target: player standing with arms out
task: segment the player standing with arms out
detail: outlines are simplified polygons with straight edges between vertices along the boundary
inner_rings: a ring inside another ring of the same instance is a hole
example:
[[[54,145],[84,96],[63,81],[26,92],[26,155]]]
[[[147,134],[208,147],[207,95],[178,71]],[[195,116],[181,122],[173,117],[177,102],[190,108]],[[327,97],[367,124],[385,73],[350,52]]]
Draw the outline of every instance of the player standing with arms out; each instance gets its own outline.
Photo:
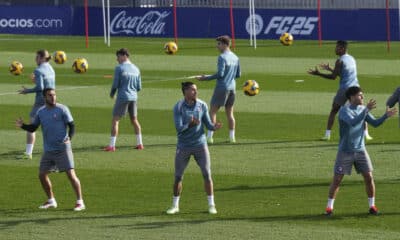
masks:
[[[137,118],[137,101],[138,97],[137,93],[141,90],[141,75],[139,69],[135,65],[130,62],[129,57],[130,55],[128,49],[122,48],[116,52],[117,60],[119,64],[115,69],[114,75],[114,79],[110,93],[110,97],[113,99],[117,91],[118,93],[117,98],[114,106],[110,142],[108,146],[104,148],[104,151],[114,152],[116,149],[116,140],[119,130],[119,121],[128,111],[129,113],[130,119],[135,131],[137,144],[135,148],[139,150],[144,149],[142,141],[141,128],[140,124]]]
[[[68,108],[62,104],[56,103],[56,94],[54,89],[48,88],[43,90],[43,95],[45,98],[45,105],[39,109],[32,123],[33,124],[24,124],[22,119],[20,118],[16,120],[16,126],[30,132],[35,132],[37,128],[41,125],[42,129],[44,152],[40,161],[39,174],[39,179],[48,199],[44,204],[39,207],[41,209],[57,208],[57,205],[52,188],[52,184],[49,178],[49,174],[54,171],[66,172],[69,180],[76,194],[77,201],[73,211],[81,211],[85,209],[85,205],[83,201],[80,182],[74,170],[74,162],[71,144],[71,140],[74,134],[75,129],[73,119]],[[69,129],[67,134],[67,125]]]
[[[329,141],[331,136],[331,130],[335,121],[335,117],[339,110],[347,101],[345,94],[348,88],[354,86],[360,86],[358,80],[357,76],[357,72],[356,61],[352,56],[347,53],[348,45],[347,41],[338,40],[336,44],[335,53],[339,57],[336,61],[335,66],[333,69],[327,64],[320,64],[320,67],[325,70],[331,72],[328,74],[324,74],[319,71],[318,67],[309,70],[308,73],[312,75],[320,76],[327,79],[334,80],[339,76],[340,77],[339,88],[335,97],[334,98],[330,114],[328,120],[325,135],[322,139],[323,140]],[[367,140],[372,140],[372,137],[369,135],[367,125],[365,127],[365,136]]]
[[[230,49],[231,40],[229,36],[221,36],[216,38],[217,48],[221,54],[218,58],[218,67],[217,71],[214,75],[208,76],[203,75],[196,78],[201,81],[216,79],[216,86],[211,100],[210,115],[211,119],[214,124],[216,123],[216,115],[220,107],[224,106],[228,122],[229,130],[229,142],[234,143],[236,142],[235,135],[235,120],[233,111],[234,109],[236,81],[235,79],[240,77],[241,75],[239,59]],[[211,144],[213,143],[213,130],[208,130],[207,137],[207,142]]]
[[[387,118],[393,116],[397,110],[387,108],[386,112],[380,119],[375,119],[369,112],[377,106],[375,100],[370,100],[366,106],[363,106],[364,103],[362,90],[358,87],[350,87],[346,92],[346,96],[350,103],[350,105],[343,106],[339,112],[339,118],[340,138],[339,147],[334,168],[334,175],[333,180],[330,186],[327,206],[326,209],[326,215],[331,215],[333,211],[334,202],[341,182],[345,174],[350,176],[353,164],[357,172],[363,175],[364,180],[368,197],[369,207],[369,214],[378,215],[378,210],[375,205],[375,186],[372,173],[373,169],[371,161],[365,147],[364,134],[364,127],[366,122],[375,127],[377,127],[383,123]]]
[[[203,101],[197,98],[197,88],[195,84],[191,82],[184,82],[182,85],[182,91],[185,99],[180,100],[174,107],[174,121],[178,139],[175,160],[175,180],[173,188],[173,200],[172,207],[167,210],[167,214],[175,214],[179,212],[179,202],[182,189],[182,182],[184,171],[187,166],[192,155],[200,168],[204,179],[204,185],[207,196],[210,214],[216,214],[217,212],[214,201],[213,188],[213,182],[211,177],[210,162],[210,156],[204,132],[204,125],[207,129],[215,131],[221,128],[221,123],[217,123],[213,124],[210,119],[207,106]]]
[[[38,67],[36,68],[34,72],[31,76],[32,81],[35,83],[35,87],[28,89],[23,86],[21,90],[17,91],[22,94],[36,93],[35,101],[30,113],[30,122],[32,122],[39,108],[45,105],[45,101],[43,95],[43,90],[46,88],[55,88],[55,73],[52,67],[49,62],[51,58],[47,50],[37,50],[35,60]],[[17,158],[24,159],[32,159],[32,154],[35,141],[36,137],[34,132],[27,132],[26,145],[26,149],[25,153]]]

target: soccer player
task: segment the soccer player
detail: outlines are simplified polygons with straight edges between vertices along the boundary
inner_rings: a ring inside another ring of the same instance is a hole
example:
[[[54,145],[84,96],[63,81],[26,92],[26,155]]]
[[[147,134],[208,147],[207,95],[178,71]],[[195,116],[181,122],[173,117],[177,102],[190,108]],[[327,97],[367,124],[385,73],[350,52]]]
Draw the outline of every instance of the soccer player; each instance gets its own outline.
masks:
[[[18,91],[21,94],[25,94],[36,93],[35,101],[30,113],[30,122],[32,122],[39,108],[45,105],[45,101],[43,97],[42,93],[45,88],[55,88],[55,73],[52,67],[49,63],[49,61],[51,58],[47,50],[37,50],[35,59],[37,66],[34,72],[31,76],[31,80],[35,83],[35,87],[29,89],[22,86],[22,89]],[[32,154],[35,141],[36,137],[34,132],[27,132],[26,144],[26,148],[25,153],[17,158],[22,159],[32,159]]]
[[[39,179],[48,199],[44,204],[38,207],[41,209],[57,208],[57,203],[52,188],[52,184],[49,177],[49,174],[54,171],[66,172],[68,178],[71,183],[77,198],[76,204],[73,210],[76,211],[81,211],[85,209],[85,205],[83,201],[80,181],[76,175],[74,168],[74,160],[71,145],[71,141],[74,134],[74,122],[68,107],[65,106],[56,102],[56,93],[54,89],[50,88],[45,88],[42,95],[45,97],[45,105],[39,109],[32,123],[30,124],[24,124],[23,120],[20,118],[16,120],[16,126],[28,132],[35,132],[40,124],[42,128],[44,152],[40,161],[39,174]],[[67,134],[67,125],[69,129]]]
[[[398,87],[388,99],[386,103],[386,106],[390,108],[395,107],[393,106],[397,103],[399,103],[400,106],[400,87]],[[400,126],[400,120],[399,122],[399,128]]]
[[[137,144],[135,148],[139,150],[145,149],[142,142],[141,127],[137,117],[137,101],[138,97],[137,93],[141,90],[141,75],[139,69],[134,64],[130,62],[129,57],[130,55],[128,49],[122,48],[116,51],[117,60],[119,64],[115,67],[114,80],[111,88],[110,97],[113,99],[117,91],[118,93],[117,98],[114,105],[112,123],[110,142],[108,146],[104,148],[104,151],[114,152],[116,149],[116,141],[119,130],[119,121],[128,111],[129,113],[130,119],[135,131]]]
[[[182,91],[185,99],[180,100],[174,107],[174,121],[178,139],[175,160],[175,180],[173,188],[173,200],[172,207],[167,210],[167,214],[175,214],[179,212],[179,202],[182,189],[182,182],[184,171],[188,164],[190,158],[193,154],[195,160],[200,168],[204,179],[204,184],[207,195],[210,214],[216,214],[217,212],[214,201],[213,188],[213,182],[211,177],[210,162],[210,156],[204,132],[204,127],[214,131],[221,128],[222,124],[218,122],[214,124],[210,119],[207,106],[203,101],[197,98],[197,88],[195,84],[191,82],[184,82],[182,85]]]
[[[221,36],[216,38],[217,46],[218,51],[221,53],[218,59],[218,66],[217,73],[209,76],[203,75],[197,77],[198,80],[203,81],[216,79],[216,84],[210,105],[210,116],[213,123],[216,123],[216,115],[220,107],[224,106],[229,128],[229,140],[231,143],[235,143],[235,120],[233,110],[234,109],[236,81],[235,79],[240,77],[241,75],[239,59],[230,49],[231,40],[229,36]],[[213,141],[213,130],[209,130],[207,134],[207,142],[212,145]]]
[[[393,116],[398,110],[386,108],[386,112],[380,119],[375,119],[370,112],[370,111],[376,107],[376,103],[375,100],[370,100],[365,107],[364,105],[362,88],[356,87],[349,87],[346,92],[346,96],[350,103],[351,104],[342,107],[339,112],[339,117],[340,139],[338,151],[334,168],[334,175],[333,180],[330,186],[327,206],[326,209],[326,215],[331,215],[333,212],[334,203],[339,187],[344,175],[351,175],[352,167],[354,165],[357,172],[363,176],[368,197],[369,207],[369,213],[374,215],[378,214],[378,210],[375,204],[375,186],[372,173],[373,169],[371,161],[365,147],[364,136],[365,121],[375,127],[377,127],[383,123],[387,118]]]
[[[319,72],[318,67],[309,70],[308,73],[312,75],[320,76],[327,79],[334,80],[339,76],[340,77],[339,88],[336,95],[333,100],[331,111],[328,120],[325,135],[322,139],[323,140],[329,141],[331,136],[331,130],[334,123],[335,117],[339,110],[347,101],[345,94],[348,88],[354,86],[360,86],[358,81],[357,74],[356,61],[352,56],[347,53],[348,45],[347,41],[338,40],[336,44],[335,53],[339,57],[336,61],[335,66],[333,69],[327,64],[320,64],[320,67],[325,70],[331,72],[327,74]],[[365,128],[365,136],[367,140],[372,140],[372,137],[369,135],[367,125]]]

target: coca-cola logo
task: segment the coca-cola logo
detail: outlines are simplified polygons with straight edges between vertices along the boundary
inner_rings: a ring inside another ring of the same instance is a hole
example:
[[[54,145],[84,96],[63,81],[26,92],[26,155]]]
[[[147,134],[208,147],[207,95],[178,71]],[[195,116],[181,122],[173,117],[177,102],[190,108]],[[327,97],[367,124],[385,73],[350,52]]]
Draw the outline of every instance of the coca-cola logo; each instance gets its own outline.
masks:
[[[164,33],[164,29],[166,24],[165,20],[167,16],[168,16],[172,13],[168,11],[159,12],[161,11],[149,11],[142,16],[127,16],[126,11],[120,11],[112,20],[110,24],[110,33],[115,34],[124,33],[128,35],[160,35]]]

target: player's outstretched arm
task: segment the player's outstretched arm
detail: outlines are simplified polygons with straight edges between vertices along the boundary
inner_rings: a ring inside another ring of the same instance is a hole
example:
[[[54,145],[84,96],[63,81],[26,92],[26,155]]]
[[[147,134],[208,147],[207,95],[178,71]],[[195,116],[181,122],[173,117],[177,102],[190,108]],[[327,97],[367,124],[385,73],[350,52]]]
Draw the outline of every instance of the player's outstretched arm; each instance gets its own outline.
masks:
[[[398,87],[394,92],[388,99],[386,103],[386,107],[387,106],[391,108],[397,103],[400,102],[400,87]]]
[[[310,69],[307,71],[309,74],[322,77],[326,79],[335,80],[340,74],[342,64],[338,59],[335,64],[335,68],[333,69],[331,73],[327,74],[323,73],[320,72],[317,66],[316,65],[315,69]],[[330,68],[329,65],[325,66],[325,65],[323,66],[327,67],[328,66],[330,70]],[[323,69],[325,68],[323,67],[322,67]]]
[[[19,118],[15,121],[16,128],[17,127],[29,132],[35,132],[39,126],[34,124],[24,124],[23,120],[21,117]]]
[[[366,121],[371,125],[374,127],[377,127],[381,125],[386,119],[393,116],[397,113],[397,109],[393,108],[392,109],[388,107],[387,106],[385,114],[381,117],[379,119],[375,119],[373,115],[369,113],[366,118]]]

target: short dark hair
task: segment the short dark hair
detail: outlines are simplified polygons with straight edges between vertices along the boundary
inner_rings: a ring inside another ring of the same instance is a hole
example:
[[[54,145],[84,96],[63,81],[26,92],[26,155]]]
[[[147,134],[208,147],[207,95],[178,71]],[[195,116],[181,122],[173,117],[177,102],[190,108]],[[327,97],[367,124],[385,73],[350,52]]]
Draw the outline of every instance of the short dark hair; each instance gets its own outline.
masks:
[[[350,101],[351,96],[354,96],[359,93],[363,91],[362,90],[360,87],[354,86],[352,87],[351,87],[347,89],[345,94],[347,99],[349,99]]]
[[[337,46],[340,46],[343,47],[346,51],[348,47],[348,42],[344,40],[338,40],[336,43]]]
[[[122,48],[116,51],[116,55],[119,56],[117,55],[125,56],[129,57],[130,53],[129,55],[129,50],[126,48]]]
[[[43,49],[39,50],[35,53],[41,58],[44,58],[46,61],[47,62],[51,59],[51,55],[49,54],[47,50]]]
[[[215,41],[220,42],[228,46],[230,46],[231,40],[231,38],[227,35],[222,35],[224,36],[220,36],[215,39],[217,40]]]
[[[43,96],[46,96],[47,92],[52,90],[56,90],[53,88],[45,88],[42,92]]]
[[[189,88],[194,85],[194,83],[189,81],[185,82],[182,82],[181,85],[182,92],[184,95],[185,90]]]

